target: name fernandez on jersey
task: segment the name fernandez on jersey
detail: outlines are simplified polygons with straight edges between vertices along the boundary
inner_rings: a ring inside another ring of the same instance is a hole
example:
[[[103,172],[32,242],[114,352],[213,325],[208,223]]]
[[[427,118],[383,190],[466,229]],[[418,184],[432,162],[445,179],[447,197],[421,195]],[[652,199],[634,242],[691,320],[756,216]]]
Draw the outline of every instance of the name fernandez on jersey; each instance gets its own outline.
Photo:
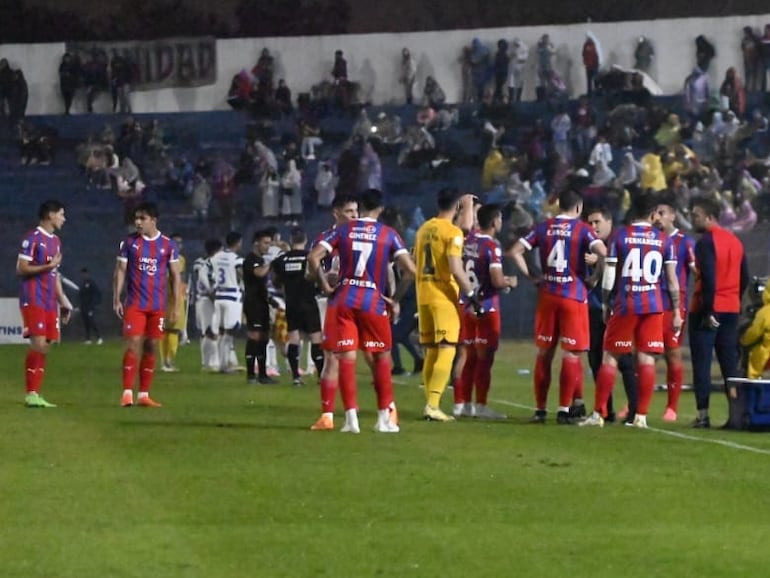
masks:
[[[665,263],[676,263],[676,257],[670,237],[645,222],[637,222],[619,229],[612,238],[609,244],[609,252],[606,260],[607,266],[616,268],[616,277],[613,306],[616,312],[625,315],[639,315],[662,312],[664,308],[662,297],[661,282]]]

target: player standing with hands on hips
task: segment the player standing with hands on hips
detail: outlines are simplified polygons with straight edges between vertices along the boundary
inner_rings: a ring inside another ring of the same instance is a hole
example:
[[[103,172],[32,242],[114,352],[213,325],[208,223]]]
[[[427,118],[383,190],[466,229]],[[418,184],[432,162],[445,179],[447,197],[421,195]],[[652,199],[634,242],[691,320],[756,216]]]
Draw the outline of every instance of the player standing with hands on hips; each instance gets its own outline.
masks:
[[[37,408],[52,408],[57,406],[46,401],[39,393],[45,373],[46,357],[50,342],[59,340],[59,320],[66,324],[70,318],[72,306],[63,291],[59,269],[62,260],[61,243],[55,232],[61,229],[66,220],[64,205],[57,200],[48,200],[41,204],[38,212],[39,226],[24,236],[18,256],[16,270],[21,279],[20,308],[23,321],[23,336],[29,339],[29,349],[25,358],[25,385],[26,389],[25,406]]]

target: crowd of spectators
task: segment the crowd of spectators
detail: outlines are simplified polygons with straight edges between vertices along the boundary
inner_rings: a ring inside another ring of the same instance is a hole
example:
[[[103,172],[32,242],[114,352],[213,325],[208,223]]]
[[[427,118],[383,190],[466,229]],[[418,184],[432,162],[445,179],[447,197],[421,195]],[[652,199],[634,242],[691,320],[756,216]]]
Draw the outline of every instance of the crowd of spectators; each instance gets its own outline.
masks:
[[[552,198],[566,186],[575,187],[587,197],[610,204],[617,219],[639,191],[672,189],[680,200],[681,223],[686,226],[688,200],[701,195],[715,196],[723,206],[723,224],[739,231],[747,230],[770,209],[770,179],[767,174],[768,120],[751,95],[766,90],[770,62],[770,24],[760,33],[747,26],[741,45],[745,83],[734,65],[727,69],[717,90],[708,81],[720,71],[709,70],[717,49],[703,34],[694,40],[695,68],[683,81],[682,103],[654,100],[645,80],[656,54],[650,40],[642,36],[635,40],[634,71],[607,69],[599,37],[587,31],[580,59],[585,69],[584,95],[572,101],[561,77],[554,40],[546,33],[530,48],[520,38],[497,40],[493,48],[477,37],[462,49],[458,65],[463,78],[462,106],[449,103],[438,78],[423,73],[409,46],[394,51],[394,62],[406,107],[372,114],[370,105],[360,100],[360,86],[350,76],[343,51],[335,50],[333,64],[311,93],[294,95],[278,73],[275,56],[265,46],[253,66],[235,75],[227,99],[234,108],[251,112],[256,120],[246,132],[246,142],[238,159],[221,154],[173,157],[157,120],[146,126],[128,116],[115,135],[109,125],[81,145],[76,154],[90,187],[111,189],[127,203],[142,196],[145,182],[159,183],[181,194],[201,224],[217,217],[229,228],[237,212],[237,203],[245,199],[263,219],[288,225],[298,224],[310,208],[327,208],[335,194],[373,187],[388,190],[388,175],[383,175],[383,158],[391,155],[402,170],[413,171],[412,179],[448,177],[450,168],[464,166],[482,168],[478,190],[485,198],[504,204],[512,231],[519,231],[553,211]],[[81,94],[88,112],[101,93],[112,95],[112,111],[128,113],[135,68],[127,58],[94,50],[85,63],[77,53],[65,53],[60,64],[60,86],[66,114]],[[23,122],[18,124],[22,163],[51,163],[56,135]],[[6,60],[0,60],[0,112],[13,116],[18,109],[14,73]],[[534,63],[537,99],[544,104],[534,116],[516,114],[524,91],[524,67]],[[353,115],[352,130],[341,139],[323,132],[323,120],[330,114]],[[462,125],[474,128],[474,147],[450,129]],[[282,126],[283,135],[270,132],[271,123]]]

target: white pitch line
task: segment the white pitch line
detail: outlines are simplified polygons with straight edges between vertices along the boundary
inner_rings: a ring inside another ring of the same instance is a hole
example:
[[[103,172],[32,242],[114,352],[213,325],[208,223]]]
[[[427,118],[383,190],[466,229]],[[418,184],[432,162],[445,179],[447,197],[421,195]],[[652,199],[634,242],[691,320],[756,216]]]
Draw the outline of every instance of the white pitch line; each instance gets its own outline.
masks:
[[[733,449],[766,455],[770,455],[770,450],[755,447],[728,441],[721,439],[714,439],[699,437],[668,430],[648,427],[649,430],[658,433],[685,440],[709,443],[726,447]]]
[[[721,439],[714,439],[690,435],[669,430],[649,427],[648,430],[657,433],[688,441],[707,443],[718,445],[732,449],[770,456],[770,450],[737,443]],[[533,411],[535,408],[531,406],[508,401],[496,399],[492,402]]]

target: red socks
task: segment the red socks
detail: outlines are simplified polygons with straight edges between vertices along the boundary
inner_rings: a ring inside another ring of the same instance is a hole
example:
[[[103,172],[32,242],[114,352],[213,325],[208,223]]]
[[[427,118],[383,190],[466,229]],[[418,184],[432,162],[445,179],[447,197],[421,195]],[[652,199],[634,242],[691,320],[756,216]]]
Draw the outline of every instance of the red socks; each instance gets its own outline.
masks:
[[[374,358],[374,385],[377,396],[378,408],[380,410],[388,409],[393,401],[393,389],[391,373],[392,364],[390,358],[386,356],[382,356]]]
[[[131,349],[124,351],[122,371],[122,375],[123,389],[133,389],[134,384],[138,369],[138,361],[136,356]]]
[[[43,379],[45,370],[45,361],[46,357],[44,353],[28,349],[25,360],[25,387],[27,393],[39,392]]]
[[[465,389],[464,376],[465,370],[463,370],[463,376],[459,377],[454,377],[452,380],[453,394],[454,404],[460,404],[465,402]]]
[[[559,407],[569,407],[572,403],[577,384],[582,381],[582,364],[579,357],[570,357],[565,355],[562,360],[560,376],[559,403]]]
[[[617,367],[605,363],[601,365],[596,377],[595,408],[593,409],[605,417],[607,413],[607,403],[614,387],[615,380],[617,373]]]
[[[474,387],[478,388],[478,383],[476,379],[477,374],[478,358],[475,347],[470,346],[466,348],[466,358],[461,377],[462,397],[464,398],[459,402],[473,402],[473,397]],[[478,390],[477,393],[477,402],[482,403],[478,398]]]
[[[491,371],[494,360],[494,351],[488,351],[484,357],[476,356],[475,380],[476,392],[476,403],[486,405],[491,382]]]
[[[681,394],[683,378],[683,366],[680,362],[675,364],[669,364],[667,371],[668,398],[666,406],[676,412],[678,408],[679,399]]]
[[[638,392],[638,404],[637,413],[643,415],[647,415],[653,395],[656,375],[654,364],[637,364]]]
[[[355,359],[349,359],[341,358],[339,361],[339,380],[338,384],[341,394],[343,406],[346,411],[350,409],[358,409],[357,398],[357,388],[355,372],[356,364]]]
[[[155,359],[155,355],[151,353],[150,354],[144,353],[141,359],[140,366],[140,379],[139,392],[149,392],[153,379],[156,360]]]
[[[333,413],[335,408],[335,401],[337,389],[337,379],[334,380],[325,378],[321,378],[320,383],[320,390],[322,406],[321,411],[324,413]]]
[[[551,373],[550,360],[548,360],[542,355],[537,355],[534,372],[534,392],[537,410],[546,410],[548,392],[551,380]]]

